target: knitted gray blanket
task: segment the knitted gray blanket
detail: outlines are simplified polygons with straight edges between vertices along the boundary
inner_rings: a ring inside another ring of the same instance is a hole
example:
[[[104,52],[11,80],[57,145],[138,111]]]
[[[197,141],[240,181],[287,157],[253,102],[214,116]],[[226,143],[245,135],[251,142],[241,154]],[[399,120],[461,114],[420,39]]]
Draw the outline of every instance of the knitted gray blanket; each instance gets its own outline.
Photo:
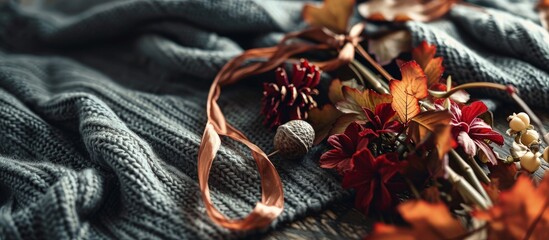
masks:
[[[250,233],[233,232],[218,227],[209,220],[202,205],[197,182],[197,153],[202,132],[206,122],[205,103],[208,88],[214,76],[224,63],[247,48],[275,45],[284,32],[304,27],[299,13],[303,2],[259,0],[255,1],[219,0],[190,1],[148,0],[122,1],[96,0],[40,0],[13,2],[0,0],[0,239],[198,239],[242,237]],[[516,84],[527,102],[535,106],[549,106],[549,34],[538,25],[533,9],[533,1],[478,1],[471,1],[494,9],[473,13],[467,8],[457,7],[444,19],[434,23],[408,23],[415,43],[426,40],[437,45],[447,70],[457,82],[484,81]],[[319,146],[301,161],[273,160],[284,184],[285,206],[283,214],[272,226],[299,218],[347,195],[334,174],[318,167],[317,159],[323,147]],[[224,143],[212,168],[210,186],[216,206],[230,217],[243,217],[251,210],[260,197],[259,178],[253,161],[244,147],[224,139]],[[260,106],[261,90],[258,79],[225,88],[219,103],[229,121],[267,152],[272,150],[272,133],[261,125]],[[479,92],[506,101],[500,92]],[[508,2],[520,2],[512,8]]]

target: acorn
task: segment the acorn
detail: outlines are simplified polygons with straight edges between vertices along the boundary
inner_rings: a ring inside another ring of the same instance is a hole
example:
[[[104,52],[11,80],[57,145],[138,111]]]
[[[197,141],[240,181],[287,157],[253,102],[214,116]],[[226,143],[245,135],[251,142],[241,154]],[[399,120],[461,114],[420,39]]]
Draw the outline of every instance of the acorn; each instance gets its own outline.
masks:
[[[293,159],[297,159],[303,157],[310,150],[313,145],[314,140],[315,136],[315,132],[312,126],[308,122],[301,120],[292,120],[278,127],[274,139],[274,146],[276,151],[270,154],[269,157],[275,154],[279,154],[286,158]]]
[[[520,158],[520,162],[521,168],[531,173],[535,172],[541,166],[541,162],[538,156],[535,154],[531,152],[528,152],[521,157]]]

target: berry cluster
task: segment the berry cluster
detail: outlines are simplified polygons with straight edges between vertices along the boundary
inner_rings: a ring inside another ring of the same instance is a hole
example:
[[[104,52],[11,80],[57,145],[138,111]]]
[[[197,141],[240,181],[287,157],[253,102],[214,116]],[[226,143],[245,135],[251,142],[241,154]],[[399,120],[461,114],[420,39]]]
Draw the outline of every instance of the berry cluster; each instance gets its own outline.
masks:
[[[539,169],[541,165],[541,156],[545,161],[549,161],[549,147],[546,147],[542,154],[541,147],[540,135],[530,123],[530,116],[522,111],[521,113],[511,115],[507,119],[509,122],[509,129],[507,130],[507,134],[515,137],[515,139],[510,150],[511,156],[508,156],[507,161],[510,162],[518,162],[521,169],[526,171],[532,173]]]

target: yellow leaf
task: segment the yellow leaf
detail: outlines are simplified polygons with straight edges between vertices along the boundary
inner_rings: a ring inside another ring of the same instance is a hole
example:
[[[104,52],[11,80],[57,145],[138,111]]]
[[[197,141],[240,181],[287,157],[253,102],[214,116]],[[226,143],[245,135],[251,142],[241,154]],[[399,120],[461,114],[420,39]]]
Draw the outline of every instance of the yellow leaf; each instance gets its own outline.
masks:
[[[362,108],[366,108],[372,111],[375,111],[375,107],[379,104],[384,103],[392,103],[392,96],[388,94],[380,94],[371,89],[367,89],[360,91],[357,89],[345,86],[343,86],[342,90],[345,100],[337,103],[336,106],[338,109],[344,113],[350,113],[363,115],[363,111]]]

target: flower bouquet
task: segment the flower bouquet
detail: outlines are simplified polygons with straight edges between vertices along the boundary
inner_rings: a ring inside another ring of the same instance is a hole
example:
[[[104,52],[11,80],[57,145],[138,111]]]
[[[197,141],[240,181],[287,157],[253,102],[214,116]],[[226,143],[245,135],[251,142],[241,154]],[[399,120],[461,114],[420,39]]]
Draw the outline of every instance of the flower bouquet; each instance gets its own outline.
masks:
[[[302,16],[313,28],[288,34],[276,47],[250,50],[228,63],[218,75],[211,89],[208,103],[209,123],[206,128],[199,156],[199,178],[208,213],[215,221],[226,227],[241,230],[264,227],[281,213],[283,205],[283,194],[279,178],[267,155],[224,120],[223,114],[215,102],[219,96],[221,86],[264,72],[273,72],[275,81],[263,83],[262,113],[266,129],[277,130],[275,138],[276,153],[292,158],[300,158],[315,144],[329,147],[319,158],[319,166],[340,175],[343,187],[355,191],[355,208],[379,220],[369,238],[483,239],[524,238],[546,239],[549,214],[546,210],[549,203],[549,178],[543,178],[549,159],[549,137],[540,120],[522,100],[514,87],[493,83],[479,82],[457,85],[444,70],[444,59],[436,56],[436,46],[424,41],[412,48],[409,35],[405,30],[389,30],[377,35],[368,35],[363,23],[356,24],[347,31],[349,20],[355,8],[355,1],[326,1],[321,6],[305,5]],[[220,142],[218,135],[228,136],[248,146],[252,151],[262,177],[262,201],[247,218],[237,221],[227,219],[212,206],[207,186],[208,172]],[[391,1],[375,0],[359,4],[357,8],[363,19],[376,22],[431,21],[444,15],[458,1]],[[502,134],[493,128],[493,115],[482,101],[472,100],[466,90],[473,88],[491,88],[507,94],[525,111],[508,117],[509,130]],[[496,153],[493,148],[504,144],[504,134],[513,141],[506,157]],[[293,57],[311,53],[324,53],[314,57],[297,59]],[[244,63],[253,58],[265,58],[266,62]],[[322,72],[329,72],[330,79],[323,81]]]

